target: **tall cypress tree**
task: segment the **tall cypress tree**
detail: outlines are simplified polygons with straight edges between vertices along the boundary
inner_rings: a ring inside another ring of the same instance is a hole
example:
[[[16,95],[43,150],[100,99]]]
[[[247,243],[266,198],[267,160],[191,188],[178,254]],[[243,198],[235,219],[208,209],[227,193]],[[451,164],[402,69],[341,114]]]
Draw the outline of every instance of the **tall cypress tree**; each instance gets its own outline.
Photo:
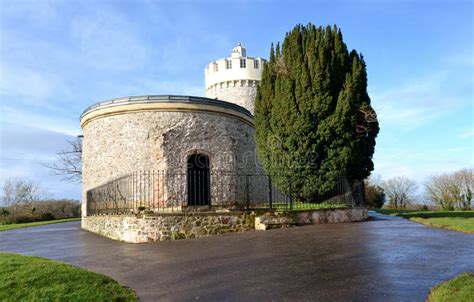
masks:
[[[350,53],[337,26],[317,27],[309,23],[307,26],[298,25],[291,31],[287,33],[281,48],[279,43],[270,49],[270,58],[263,70],[261,84],[258,89],[255,106],[255,119],[257,152],[266,172],[273,175],[289,176],[298,181],[295,186],[297,193],[303,198],[316,194],[322,194],[332,189],[338,175],[346,175],[350,182],[361,180],[367,177],[373,169],[372,158],[375,146],[375,139],[379,130],[376,114],[371,106],[367,88],[367,79],[366,66],[362,56],[353,49]],[[285,185],[283,181],[275,184],[284,190]]]

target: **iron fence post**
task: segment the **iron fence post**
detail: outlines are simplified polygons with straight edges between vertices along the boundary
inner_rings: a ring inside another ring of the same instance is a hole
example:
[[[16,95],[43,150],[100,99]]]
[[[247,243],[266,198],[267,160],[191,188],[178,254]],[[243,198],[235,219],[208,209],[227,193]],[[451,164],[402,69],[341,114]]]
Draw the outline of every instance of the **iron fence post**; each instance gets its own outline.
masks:
[[[249,185],[249,180],[248,182],[249,175],[246,175],[246,180],[245,184],[246,190],[245,188],[246,192],[246,209],[249,210],[250,206],[250,202]]]
[[[271,176],[268,176],[268,182],[269,194],[268,199],[269,197],[269,207],[271,211],[273,208],[273,200],[272,187],[272,183]]]
[[[360,197],[361,195],[360,201],[358,206],[360,207],[364,207],[365,205],[365,198],[366,200],[365,191],[365,182],[363,179],[360,184],[360,192],[361,190]]]
[[[114,184],[114,200],[115,214],[119,213],[118,212],[117,197],[117,182],[115,179]]]
[[[290,209],[291,210],[293,210],[293,204],[292,187],[292,181],[291,176],[288,177],[289,193]]]
[[[89,189],[86,193],[86,216],[89,216],[90,214],[90,212],[91,208],[90,210],[91,195],[92,195]]]

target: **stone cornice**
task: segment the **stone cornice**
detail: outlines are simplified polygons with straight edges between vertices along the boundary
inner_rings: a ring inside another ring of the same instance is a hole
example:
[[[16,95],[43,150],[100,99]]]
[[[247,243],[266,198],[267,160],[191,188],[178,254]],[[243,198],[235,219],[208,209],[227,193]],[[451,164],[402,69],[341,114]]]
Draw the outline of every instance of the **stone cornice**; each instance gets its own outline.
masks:
[[[248,110],[236,104],[223,101],[200,97],[167,95],[140,96],[120,98],[98,103],[87,108],[82,114],[80,118],[80,124],[82,128],[89,122],[94,119],[107,116],[140,112],[158,111],[165,112],[200,112],[228,116],[236,118],[253,127],[253,116]]]

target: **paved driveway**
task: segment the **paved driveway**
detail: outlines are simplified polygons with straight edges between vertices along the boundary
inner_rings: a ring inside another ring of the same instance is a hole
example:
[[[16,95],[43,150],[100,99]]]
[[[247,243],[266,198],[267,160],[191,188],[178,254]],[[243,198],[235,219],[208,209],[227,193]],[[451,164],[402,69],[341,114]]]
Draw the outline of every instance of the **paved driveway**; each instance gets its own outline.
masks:
[[[0,250],[40,256],[63,261],[108,275],[136,290],[142,301],[296,301],[424,301],[429,289],[437,283],[466,271],[474,271],[474,236],[446,230],[434,229],[399,218],[375,214],[370,221],[350,224],[317,225],[261,232],[254,231],[245,233],[147,244],[130,244],[113,241],[80,229],[79,222],[65,223],[0,232]]]

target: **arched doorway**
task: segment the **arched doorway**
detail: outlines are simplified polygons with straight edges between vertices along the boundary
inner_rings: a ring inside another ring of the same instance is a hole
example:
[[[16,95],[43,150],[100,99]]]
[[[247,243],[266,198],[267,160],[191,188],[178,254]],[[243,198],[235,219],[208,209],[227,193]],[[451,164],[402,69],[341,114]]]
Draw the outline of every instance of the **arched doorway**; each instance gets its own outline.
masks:
[[[188,205],[199,206],[203,206],[210,205],[210,174],[209,159],[207,155],[201,154],[193,154],[188,157],[187,164],[187,178],[188,200]]]

